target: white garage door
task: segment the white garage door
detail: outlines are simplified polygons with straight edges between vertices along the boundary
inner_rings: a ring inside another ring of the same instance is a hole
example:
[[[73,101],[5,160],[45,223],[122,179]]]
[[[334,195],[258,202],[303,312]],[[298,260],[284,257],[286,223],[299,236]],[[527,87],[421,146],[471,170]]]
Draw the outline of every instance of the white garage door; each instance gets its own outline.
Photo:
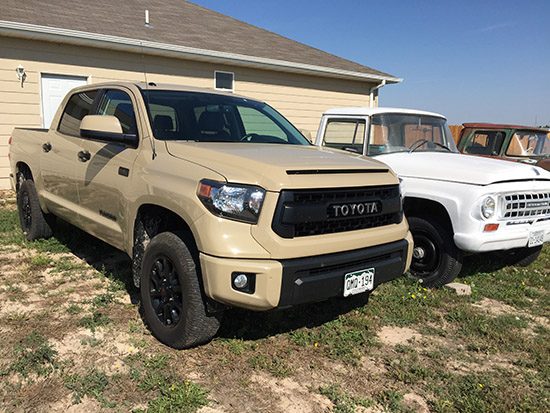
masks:
[[[44,128],[49,128],[59,106],[66,94],[73,88],[87,84],[87,78],[83,77],[43,74],[41,78],[42,111],[43,125]]]

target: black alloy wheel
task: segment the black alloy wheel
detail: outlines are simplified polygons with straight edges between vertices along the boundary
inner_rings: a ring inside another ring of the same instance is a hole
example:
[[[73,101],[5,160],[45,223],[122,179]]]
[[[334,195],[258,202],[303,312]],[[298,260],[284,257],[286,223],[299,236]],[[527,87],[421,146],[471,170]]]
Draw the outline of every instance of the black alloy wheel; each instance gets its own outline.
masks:
[[[151,282],[150,287],[150,296],[152,305],[158,318],[162,324],[168,327],[174,327],[182,320],[182,291],[177,271],[172,261],[166,256],[161,254],[156,259],[150,271]]]

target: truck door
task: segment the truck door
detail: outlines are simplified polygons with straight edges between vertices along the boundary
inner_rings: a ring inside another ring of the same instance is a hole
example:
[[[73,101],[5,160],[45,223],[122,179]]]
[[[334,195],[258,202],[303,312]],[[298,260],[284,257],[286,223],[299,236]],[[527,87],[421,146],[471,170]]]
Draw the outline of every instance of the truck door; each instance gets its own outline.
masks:
[[[91,113],[95,98],[98,90],[92,90],[73,94],[68,100],[58,123],[52,126],[48,134],[44,134],[44,140],[37,143],[41,145],[40,159],[42,182],[43,187],[41,193],[50,210],[55,214],[74,224],[78,224],[78,198],[76,182],[76,168],[78,161],[78,153],[80,149],[80,121],[87,115]]]
[[[89,232],[101,239],[120,248],[124,248],[124,236],[123,229],[126,225],[128,207],[129,187],[133,165],[138,153],[137,149],[128,147],[118,143],[110,143],[108,137],[103,140],[81,139],[83,157],[78,164],[76,173],[81,219]],[[138,134],[134,103],[129,92],[122,89],[113,88],[103,90],[98,98],[96,114],[101,115],[112,115],[119,119],[124,133]]]

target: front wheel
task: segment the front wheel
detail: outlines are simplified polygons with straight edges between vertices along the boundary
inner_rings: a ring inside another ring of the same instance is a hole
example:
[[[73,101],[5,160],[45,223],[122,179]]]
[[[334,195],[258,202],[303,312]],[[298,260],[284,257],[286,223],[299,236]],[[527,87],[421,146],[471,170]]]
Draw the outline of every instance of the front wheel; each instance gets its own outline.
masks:
[[[141,311],[145,322],[155,337],[164,344],[177,349],[189,348],[206,342],[212,339],[218,330],[220,324],[219,320],[220,314],[211,315],[207,313],[204,295],[199,280],[201,275],[198,257],[193,243],[185,237],[169,232],[164,232],[155,236],[147,246],[144,252],[141,268],[140,281]]]
[[[413,237],[414,242],[413,257],[410,270],[411,275],[422,283],[425,287],[440,287],[452,281],[461,271],[463,258],[462,253],[454,244],[452,231],[449,231],[446,226],[435,220],[431,219],[429,220],[422,217],[408,217],[409,226]]]

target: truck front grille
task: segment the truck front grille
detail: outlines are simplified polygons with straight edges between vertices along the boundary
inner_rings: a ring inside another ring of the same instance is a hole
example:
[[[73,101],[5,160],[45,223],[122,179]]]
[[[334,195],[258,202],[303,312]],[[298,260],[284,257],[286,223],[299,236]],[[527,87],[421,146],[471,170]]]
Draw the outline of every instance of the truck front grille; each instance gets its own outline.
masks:
[[[280,195],[272,225],[274,232],[284,238],[290,238],[344,232],[371,228],[400,223],[403,217],[400,194],[398,185],[388,185],[386,186],[350,188],[340,189],[334,188],[318,190],[283,190]],[[347,215],[335,213],[336,208],[339,212],[348,211]]]
[[[550,218],[550,192],[536,192],[532,193],[524,193],[508,194],[503,196],[503,219],[527,219],[531,220],[540,219],[546,219]]]

